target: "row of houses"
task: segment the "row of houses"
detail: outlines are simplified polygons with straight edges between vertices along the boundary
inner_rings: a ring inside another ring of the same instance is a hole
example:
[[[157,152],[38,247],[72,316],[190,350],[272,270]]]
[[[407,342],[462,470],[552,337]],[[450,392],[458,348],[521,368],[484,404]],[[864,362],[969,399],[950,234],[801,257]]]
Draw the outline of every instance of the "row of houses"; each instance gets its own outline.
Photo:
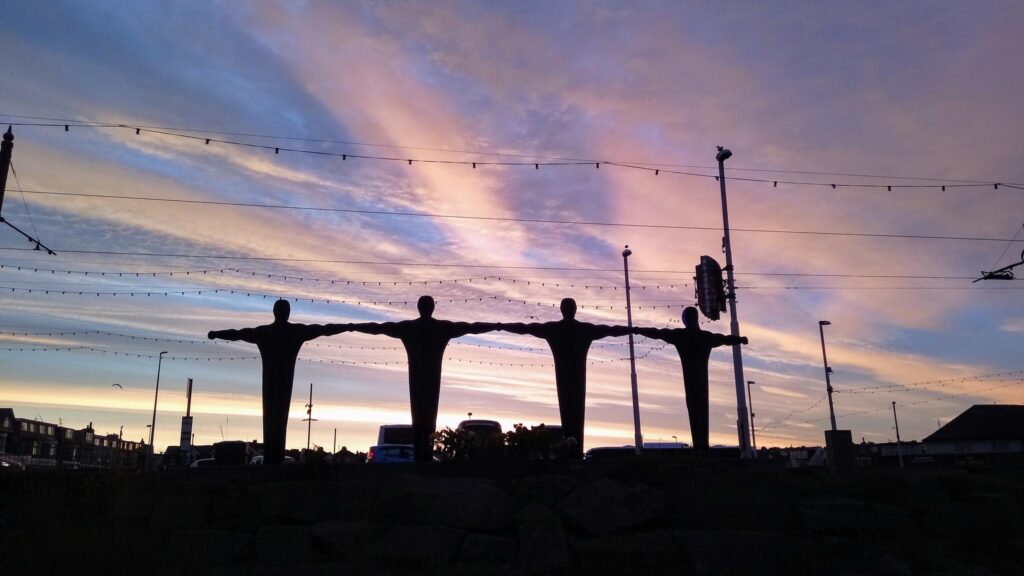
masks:
[[[83,468],[135,468],[144,463],[150,447],[141,441],[137,442],[125,440],[117,434],[96,434],[91,422],[86,428],[78,429],[33,419],[17,417],[12,408],[0,408],[0,466],[9,467],[60,468],[64,469]]]

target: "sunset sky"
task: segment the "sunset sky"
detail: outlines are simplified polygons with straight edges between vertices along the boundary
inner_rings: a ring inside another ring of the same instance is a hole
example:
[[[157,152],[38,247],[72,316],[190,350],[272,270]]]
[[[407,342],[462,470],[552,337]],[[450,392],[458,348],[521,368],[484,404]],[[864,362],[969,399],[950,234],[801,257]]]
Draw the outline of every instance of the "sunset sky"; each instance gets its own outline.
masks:
[[[273,298],[293,298],[292,321],[309,323],[389,321],[413,318],[419,295],[434,295],[438,319],[525,322],[557,320],[562,297],[576,298],[581,321],[626,324],[621,251],[628,244],[634,323],[677,328],[682,307],[694,304],[693,274],[702,254],[725,263],[715,145],[734,151],[726,170],[741,332],[745,380],[751,380],[758,446],[822,444],[828,418],[818,321],[823,319],[838,425],[867,441],[895,440],[891,402],[897,402],[902,439],[921,439],[974,403],[1024,403],[1024,297],[1019,280],[972,282],[980,273],[1020,261],[1024,242],[1024,114],[1024,4],[1017,2],[303,2],[130,2],[9,2],[0,18],[0,122],[16,135],[2,216],[58,253],[49,257],[7,225],[0,229],[0,404],[23,416],[148,439],[159,352],[168,351],[162,363],[156,445],[176,444],[189,376],[195,380],[196,442],[260,438],[260,367],[255,345],[206,341],[207,331],[270,323]],[[374,443],[378,425],[409,422],[407,378],[400,341],[381,336],[342,334],[306,344],[297,367],[287,446],[305,447],[308,385],[315,383],[313,444],[364,449]],[[542,340],[498,332],[455,340],[446,353],[438,427],[454,426],[469,413],[511,425],[559,422],[551,356]],[[633,443],[627,339],[609,337],[590,350],[586,448]],[[641,421],[646,441],[690,441],[680,365],[674,349],[641,337],[636,342]],[[736,444],[736,392],[729,348],[711,355],[711,443]],[[728,316],[702,327],[727,334]]]

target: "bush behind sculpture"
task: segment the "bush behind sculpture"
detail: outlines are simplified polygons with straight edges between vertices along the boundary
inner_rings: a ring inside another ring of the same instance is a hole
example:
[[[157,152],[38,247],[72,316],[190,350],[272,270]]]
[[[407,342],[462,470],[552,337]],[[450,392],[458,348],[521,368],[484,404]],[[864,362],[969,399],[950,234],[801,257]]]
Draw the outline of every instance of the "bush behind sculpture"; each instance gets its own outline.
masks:
[[[435,451],[443,460],[453,461],[514,460],[547,460],[564,459],[571,455],[576,443],[574,438],[564,439],[553,433],[542,424],[531,429],[518,422],[512,429],[501,435],[481,435],[467,430],[446,428],[435,433],[433,438]]]

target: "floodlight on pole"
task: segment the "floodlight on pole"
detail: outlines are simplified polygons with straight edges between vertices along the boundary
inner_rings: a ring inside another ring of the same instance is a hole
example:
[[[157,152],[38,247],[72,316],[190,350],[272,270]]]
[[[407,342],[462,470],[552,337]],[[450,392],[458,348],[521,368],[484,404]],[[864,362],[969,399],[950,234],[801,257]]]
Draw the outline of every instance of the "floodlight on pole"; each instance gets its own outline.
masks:
[[[624,268],[625,289],[626,293],[627,325],[629,329],[628,338],[629,353],[631,372],[631,384],[633,411],[635,434],[635,450],[637,455],[641,455],[643,443],[640,420],[637,377],[635,366],[634,340],[632,331],[631,304],[630,288],[628,270],[628,258],[632,253],[627,244],[622,253]]]
[[[723,217],[723,247],[726,258],[726,298],[729,303],[731,317],[730,326],[730,334],[738,340],[740,335],[736,304],[736,298],[728,213],[724,166],[724,162],[732,156],[732,151],[718,145],[716,157],[718,163],[721,200]],[[741,457],[750,457],[754,455],[750,448],[747,414],[746,392],[744,386],[741,345],[737,344],[732,346],[737,400],[737,430]]]
[[[825,374],[827,395],[828,395],[830,419],[831,423],[831,430],[836,432],[837,428],[832,396],[833,390],[830,381],[830,375],[832,370],[828,365],[824,337],[823,327],[827,325],[831,325],[831,321],[822,320],[818,322],[821,340],[823,359]]]
[[[161,351],[158,356],[158,372],[157,372],[152,421],[150,428],[150,432],[149,445],[155,454],[154,438],[156,416],[157,412],[157,406],[159,389],[160,375],[163,355],[167,354],[167,351]]]

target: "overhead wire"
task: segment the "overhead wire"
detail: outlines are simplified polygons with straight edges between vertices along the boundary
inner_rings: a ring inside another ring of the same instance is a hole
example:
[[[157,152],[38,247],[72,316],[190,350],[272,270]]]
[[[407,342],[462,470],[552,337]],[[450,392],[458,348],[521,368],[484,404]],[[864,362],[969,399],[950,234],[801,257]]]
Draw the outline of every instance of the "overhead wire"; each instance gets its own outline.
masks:
[[[163,197],[135,196],[74,192],[23,190],[27,194],[96,198],[100,199],[157,202],[266,209],[358,214],[364,215],[427,218],[539,224],[653,229],[706,231],[721,232],[721,227],[708,226],[617,222],[510,217],[362,209],[261,203],[188,199]],[[984,236],[973,236],[852,232],[817,230],[794,230],[763,228],[730,227],[730,232],[766,234],[810,235],[819,236],[894,239],[946,240],[957,241],[1014,242],[1019,240]]]

